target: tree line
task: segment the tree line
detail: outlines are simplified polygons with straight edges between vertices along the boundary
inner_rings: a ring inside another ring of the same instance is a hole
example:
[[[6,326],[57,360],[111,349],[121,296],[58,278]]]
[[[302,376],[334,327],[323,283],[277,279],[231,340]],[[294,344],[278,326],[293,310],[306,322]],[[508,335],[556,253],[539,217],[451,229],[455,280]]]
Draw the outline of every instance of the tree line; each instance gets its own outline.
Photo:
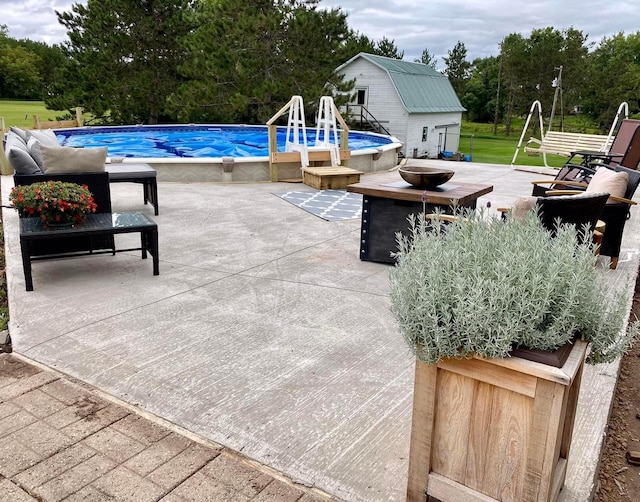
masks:
[[[74,4],[69,11],[56,12],[59,22],[66,28],[69,40],[59,45],[10,38],[6,26],[0,26],[0,98],[43,99],[50,109],[72,109],[77,105],[108,123],[134,123],[209,122],[264,123],[294,95],[303,95],[310,118],[320,95],[333,94],[338,102],[345,102],[354,85],[335,73],[337,67],[361,51],[401,59],[405,54],[387,37],[375,40],[349,27],[346,13],[341,8],[323,9],[320,0],[158,0],[89,0],[86,5]],[[550,111],[555,89],[550,85],[562,67],[563,99],[558,113],[580,110],[605,131],[621,101],[629,102],[631,113],[640,113],[640,33],[607,36],[596,47],[582,31],[572,28],[563,30],[550,27],[532,30],[530,37],[515,33],[507,35],[499,44],[499,55],[468,60],[465,44],[459,40],[443,59],[444,70],[467,112],[468,120],[505,125],[508,133],[512,117],[525,115],[534,100],[540,100],[546,114]],[[436,68],[436,58],[426,47],[417,61]]]

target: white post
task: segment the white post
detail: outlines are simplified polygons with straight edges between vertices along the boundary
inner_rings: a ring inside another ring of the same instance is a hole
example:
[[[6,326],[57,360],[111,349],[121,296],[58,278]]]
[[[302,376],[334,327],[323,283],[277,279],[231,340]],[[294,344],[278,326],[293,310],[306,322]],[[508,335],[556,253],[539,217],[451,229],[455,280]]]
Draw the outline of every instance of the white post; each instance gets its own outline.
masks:
[[[309,167],[308,146],[306,132],[306,126],[305,122],[303,100],[301,96],[293,96],[290,103],[288,123],[286,133],[285,151],[290,152],[295,151],[300,152],[301,162],[302,167]],[[299,142],[302,137],[302,143]]]
[[[338,136],[334,102],[332,97],[328,96],[323,96],[320,100],[316,128],[316,134],[314,146],[319,149],[326,149],[330,151],[332,163],[334,165],[340,165],[340,144]]]

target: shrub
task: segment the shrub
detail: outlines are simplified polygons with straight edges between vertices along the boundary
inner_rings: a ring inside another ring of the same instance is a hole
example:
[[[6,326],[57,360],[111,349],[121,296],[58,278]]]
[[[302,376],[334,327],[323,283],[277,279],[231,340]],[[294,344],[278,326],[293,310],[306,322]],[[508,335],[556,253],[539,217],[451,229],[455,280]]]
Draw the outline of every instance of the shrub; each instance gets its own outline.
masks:
[[[23,217],[40,217],[45,225],[77,223],[83,221],[88,213],[95,212],[96,208],[93,198],[86,185],[56,181],[47,181],[14,187],[10,194],[10,200],[14,208],[18,210]]]
[[[638,332],[638,322],[625,331],[627,319],[627,302],[622,293],[610,296],[603,278],[604,270],[596,265],[596,258],[590,244],[579,244],[578,231],[572,226],[559,226],[556,238],[551,238],[534,213],[522,221],[503,222],[470,211],[448,226],[438,222],[431,226],[410,217],[410,236],[398,235],[397,265],[390,273],[392,311],[409,346],[421,361],[431,364],[443,358],[477,355],[489,358],[506,357],[513,348],[522,346],[534,349],[552,350],[572,340],[576,334],[591,344],[588,363],[610,362],[625,352]]]

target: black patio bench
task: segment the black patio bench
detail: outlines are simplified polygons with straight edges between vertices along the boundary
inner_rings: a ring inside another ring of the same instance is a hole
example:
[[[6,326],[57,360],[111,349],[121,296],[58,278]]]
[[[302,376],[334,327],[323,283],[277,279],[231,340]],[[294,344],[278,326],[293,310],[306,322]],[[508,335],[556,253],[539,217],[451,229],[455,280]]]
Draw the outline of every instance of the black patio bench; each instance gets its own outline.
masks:
[[[135,251],[140,251],[143,259],[147,259],[147,253],[151,254],[153,259],[153,275],[159,275],[158,240],[157,224],[145,214],[136,212],[120,213],[112,213],[109,184],[113,181],[107,172],[93,173],[24,175],[14,175],[15,185],[27,185],[42,181],[62,181],[87,185],[93,195],[97,208],[95,214],[88,214],[86,222],[65,228],[46,228],[39,218],[20,214],[20,241],[26,290],[33,291],[33,283],[31,265],[33,261],[58,258],[68,258],[76,256]],[[140,247],[124,249],[116,249],[114,235],[126,233],[140,233]]]

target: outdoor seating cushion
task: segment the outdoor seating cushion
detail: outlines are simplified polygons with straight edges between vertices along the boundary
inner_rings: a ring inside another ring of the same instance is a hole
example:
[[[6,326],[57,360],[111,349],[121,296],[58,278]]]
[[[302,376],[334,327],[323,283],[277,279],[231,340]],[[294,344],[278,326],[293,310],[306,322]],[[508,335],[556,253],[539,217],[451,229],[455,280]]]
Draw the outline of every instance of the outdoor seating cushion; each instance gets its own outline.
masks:
[[[26,132],[27,139],[29,142],[32,138],[39,143],[47,146],[58,147],[60,146],[58,142],[57,138],[55,134],[52,130],[28,130],[24,132]]]
[[[539,197],[533,196],[524,196],[516,199],[513,204],[511,210],[511,216],[515,219],[520,220],[525,218],[527,214],[531,212],[536,206],[537,201]]]
[[[33,137],[28,140],[27,146],[28,152],[38,166],[41,171],[43,168],[43,160],[42,153],[40,147],[40,143]]]
[[[155,177],[157,176],[157,171],[147,164],[127,163],[109,163],[111,164],[106,164],[105,169],[109,174],[110,180],[127,179],[145,179]]]
[[[11,126],[13,127],[10,127],[10,132],[14,133],[17,136],[26,144],[27,143],[29,138],[28,139],[27,131],[15,126]]]
[[[40,148],[43,158],[43,170],[45,174],[60,173],[104,172],[107,153],[107,147],[96,148],[52,147],[41,144]]]
[[[618,172],[605,168],[599,168],[593,176],[586,189],[586,193],[596,193],[605,192],[617,197],[624,197],[627,189],[629,177],[626,172]],[[613,199],[608,199],[607,204],[615,203]]]
[[[5,151],[8,161],[15,172],[19,174],[37,174],[41,172],[40,168],[30,153],[27,144],[16,134],[10,131],[7,135],[5,147]]]

